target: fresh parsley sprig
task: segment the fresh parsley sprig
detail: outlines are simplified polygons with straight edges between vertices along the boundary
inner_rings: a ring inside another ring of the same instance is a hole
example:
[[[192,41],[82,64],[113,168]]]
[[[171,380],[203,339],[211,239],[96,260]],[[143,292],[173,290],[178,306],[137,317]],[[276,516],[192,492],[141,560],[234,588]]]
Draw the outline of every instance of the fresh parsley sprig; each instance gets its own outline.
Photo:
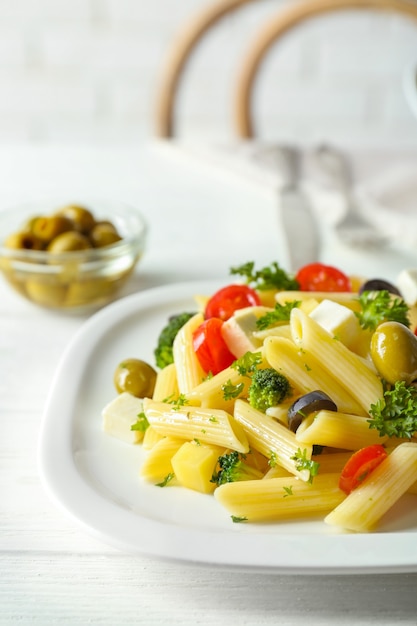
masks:
[[[131,430],[134,431],[145,432],[149,426],[149,422],[144,412],[142,412],[137,415],[137,421],[133,424],[131,426]]]
[[[238,275],[244,278],[247,284],[251,285],[252,287],[261,291],[271,290],[299,290],[299,285],[298,281],[279,266],[277,262],[273,262],[269,265],[259,270],[255,270],[255,262],[248,262],[240,266],[230,268],[231,275]]]
[[[368,421],[370,428],[378,430],[381,436],[405,438],[411,438],[417,430],[417,388],[402,381],[397,381],[392,388],[385,389],[383,397],[370,407],[370,413],[371,417]]]
[[[409,310],[407,305],[403,299],[399,297],[394,297],[385,289],[380,291],[364,291],[359,297],[359,303],[362,310],[355,313],[358,318],[361,326],[365,329],[375,330],[380,323],[387,321],[395,321],[403,324],[408,327],[411,326],[408,317]]]
[[[223,398],[226,400],[230,400],[238,397],[243,392],[245,384],[242,382],[235,384],[229,378],[228,381],[221,386],[223,393]]]
[[[283,322],[288,322],[290,319],[291,311],[295,308],[299,307],[302,301],[291,301],[284,304],[276,303],[274,309],[268,312],[264,315],[258,318],[256,322],[256,325],[259,330],[265,330],[273,326],[278,323]]]
[[[319,463],[316,461],[307,458],[307,449],[302,450],[298,447],[297,453],[290,458],[295,461],[295,466],[298,471],[308,470],[310,475],[309,482],[312,483],[313,479],[317,474],[319,469]]]
[[[248,351],[243,356],[236,360],[230,366],[237,371],[241,376],[248,376],[253,373],[262,362],[262,356],[260,352],[252,352]]]

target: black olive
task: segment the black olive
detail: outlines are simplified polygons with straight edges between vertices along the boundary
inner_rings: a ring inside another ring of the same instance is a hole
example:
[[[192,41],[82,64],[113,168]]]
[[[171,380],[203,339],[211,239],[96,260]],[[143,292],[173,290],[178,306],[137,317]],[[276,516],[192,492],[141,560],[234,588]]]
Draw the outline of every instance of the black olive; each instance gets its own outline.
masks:
[[[314,412],[321,410],[337,411],[337,407],[333,400],[324,392],[319,390],[315,390],[306,394],[297,399],[288,409],[288,424],[291,431],[296,432],[305,417]]]
[[[388,281],[381,279],[375,278],[377,279],[372,279],[368,280],[361,286],[359,290],[359,294],[361,294],[365,291],[388,291],[388,292],[396,295],[401,296],[400,291],[393,284]]]

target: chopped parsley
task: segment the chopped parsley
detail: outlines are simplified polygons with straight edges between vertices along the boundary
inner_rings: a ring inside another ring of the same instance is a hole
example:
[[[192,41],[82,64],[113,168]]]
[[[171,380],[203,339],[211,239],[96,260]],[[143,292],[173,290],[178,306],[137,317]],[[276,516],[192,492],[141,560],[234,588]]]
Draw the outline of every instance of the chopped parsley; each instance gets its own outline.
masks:
[[[242,523],[247,521],[248,519],[247,517],[243,516],[239,516],[231,515],[231,520],[232,518],[233,523]]]
[[[259,270],[255,270],[255,262],[248,262],[240,266],[231,268],[229,272],[233,275],[238,275],[244,277],[247,284],[251,285],[252,287],[261,291],[272,290],[299,290],[299,285],[298,281],[288,274],[279,266],[277,262],[272,262],[270,266],[265,267]]]
[[[289,496],[293,495],[293,487],[291,486],[288,487],[284,486],[283,488],[284,492],[285,492],[283,496],[284,498]]]
[[[305,448],[302,452],[298,447],[297,453],[290,458],[295,461],[295,466],[298,471],[308,470],[310,474],[309,482],[312,483],[313,477],[317,475],[319,467],[319,463],[313,460],[307,459],[307,451]]]
[[[142,412],[137,415],[137,421],[133,424],[131,425],[131,429],[132,431],[136,431],[145,432],[149,426],[149,422],[144,412]]]
[[[236,360],[230,366],[237,371],[241,376],[247,376],[251,374],[256,370],[258,365],[262,363],[262,356],[260,352],[253,352],[247,351],[243,356]]]
[[[290,318],[291,311],[295,308],[299,307],[302,301],[291,301],[284,304],[276,303],[274,309],[268,312],[264,315],[257,319],[256,325],[259,330],[265,330],[273,326],[278,323],[283,322],[288,322]]]
[[[172,473],[168,473],[165,477],[160,483],[156,483],[156,486],[160,487],[164,487],[168,485],[173,479],[175,476],[175,474],[171,472]]]
[[[387,435],[388,437],[411,438],[417,430],[417,388],[402,381],[397,381],[393,387],[384,390],[383,398],[379,399],[376,403],[371,405],[369,413],[372,419],[368,420],[370,428],[378,430],[381,436]]]
[[[232,382],[230,378],[226,383],[222,385],[221,390],[222,388],[224,400],[228,400],[236,398],[241,394],[244,389],[244,384],[245,383],[241,382],[235,385]]]
[[[375,330],[380,323],[387,321],[395,321],[403,324],[408,328],[410,324],[408,317],[409,310],[407,305],[401,297],[394,297],[385,289],[380,291],[364,291],[359,297],[359,303],[361,307],[361,311],[355,313],[363,329]]]

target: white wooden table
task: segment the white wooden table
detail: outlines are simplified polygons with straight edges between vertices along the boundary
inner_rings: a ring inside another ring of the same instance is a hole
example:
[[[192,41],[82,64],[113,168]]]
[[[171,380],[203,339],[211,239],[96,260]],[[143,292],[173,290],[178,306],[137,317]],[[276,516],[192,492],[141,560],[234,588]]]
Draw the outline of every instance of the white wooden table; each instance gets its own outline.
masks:
[[[260,626],[268,624],[300,625],[308,620],[310,624],[417,624],[417,574],[287,576],[223,570],[211,567],[190,565],[121,553],[94,538],[50,501],[39,480],[37,465],[37,439],[46,396],[63,350],[85,318],[59,315],[34,307],[13,293],[2,279],[0,289],[0,624],[78,625],[161,624],[207,625],[232,624]],[[225,277],[231,264],[253,259],[265,264],[279,257],[280,236],[276,224],[275,198],[260,188],[191,162],[166,158],[146,149],[1,147],[0,152],[0,208],[47,194],[90,195],[119,198],[135,203],[147,217],[150,227],[148,252],[125,293],[180,280]],[[267,228],[253,232],[253,207]],[[218,242],[214,250],[209,237],[216,235]],[[237,236],[235,225],[238,214],[241,227]]]

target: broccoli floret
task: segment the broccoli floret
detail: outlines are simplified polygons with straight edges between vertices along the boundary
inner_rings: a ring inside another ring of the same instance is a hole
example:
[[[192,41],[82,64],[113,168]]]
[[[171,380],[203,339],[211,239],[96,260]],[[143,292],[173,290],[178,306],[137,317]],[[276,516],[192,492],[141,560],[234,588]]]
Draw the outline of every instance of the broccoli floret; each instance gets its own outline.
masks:
[[[257,369],[253,374],[248,393],[248,401],[251,406],[259,410],[264,412],[270,407],[280,404],[284,399],[290,395],[291,387],[287,378],[272,368],[266,368],[264,369]]]
[[[213,474],[211,481],[219,486],[226,483],[232,482],[259,479],[262,477],[262,473],[258,470],[245,463],[246,455],[245,455],[233,450],[233,452],[225,454],[219,457],[218,462],[219,470]]]
[[[163,328],[158,338],[156,350],[155,348],[154,353],[157,366],[162,369],[173,362],[173,346],[174,340],[178,332],[189,319],[195,315],[195,313],[185,312],[170,317],[168,324]]]

